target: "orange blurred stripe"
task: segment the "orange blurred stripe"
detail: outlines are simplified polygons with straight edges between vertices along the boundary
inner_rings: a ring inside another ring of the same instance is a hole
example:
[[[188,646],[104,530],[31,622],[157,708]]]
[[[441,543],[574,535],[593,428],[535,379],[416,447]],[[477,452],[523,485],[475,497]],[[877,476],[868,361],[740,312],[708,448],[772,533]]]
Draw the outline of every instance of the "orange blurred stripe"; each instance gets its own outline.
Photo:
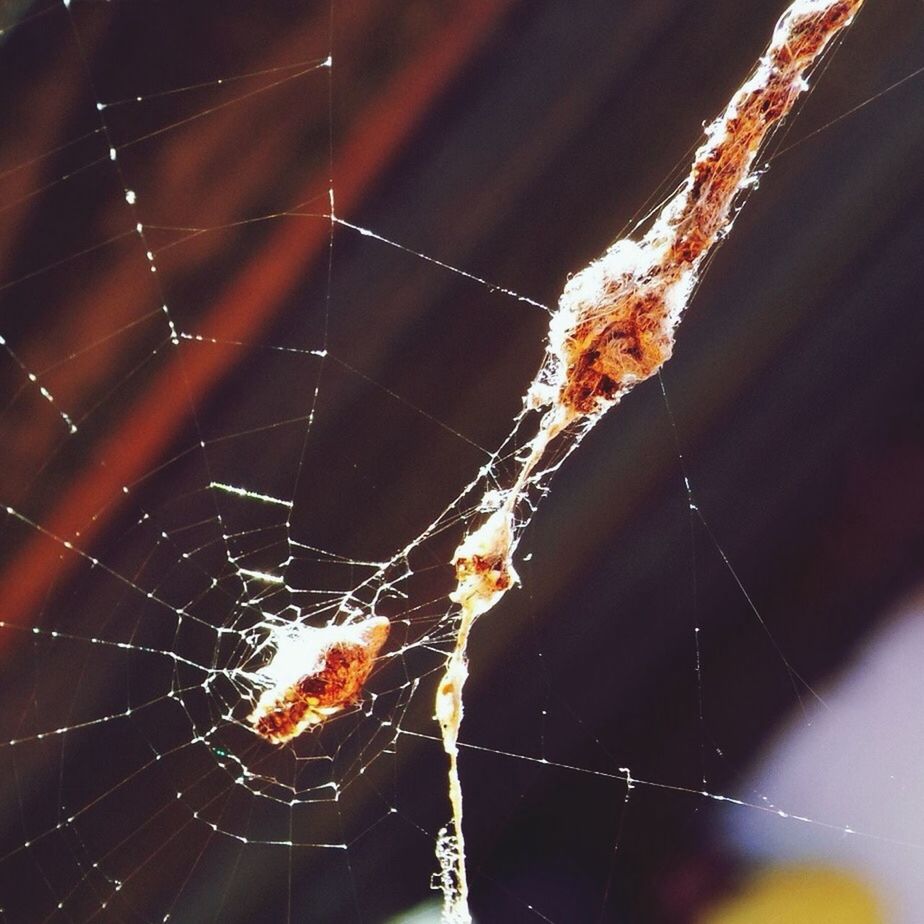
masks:
[[[81,547],[89,546],[119,507],[123,485],[132,484],[154,467],[190,416],[191,404],[163,400],[185,376],[192,401],[201,401],[233,368],[242,351],[200,350],[183,359],[178,349],[133,407],[94,454],[106,464],[94,464],[81,471],[43,528],[56,537],[72,538],[79,532]],[[440,35],[398,73],[359,119],[357,128],[336,155],[336,204],[339,215],[354,211],[370,185],[383,174],[436,99],[484,42],[514,0],[474,0],[462,6]],[[285,296],[326,248],[329,230],[326,224],[283,223],[260,251],[231,282],[207,314],[198,333],[208,337],[245,342],[256,335],[281,307]],[[62,549],[36,532],[0,574],[3,619],[22,623],[39,604],[53,580],[61,581],[80,559],[76,554],[61,555]],[[301,199],[307,199],[326,184],[326,177],[312,176],[305,185]],[[0,634],[0,644],[8,643],[9,634]]]

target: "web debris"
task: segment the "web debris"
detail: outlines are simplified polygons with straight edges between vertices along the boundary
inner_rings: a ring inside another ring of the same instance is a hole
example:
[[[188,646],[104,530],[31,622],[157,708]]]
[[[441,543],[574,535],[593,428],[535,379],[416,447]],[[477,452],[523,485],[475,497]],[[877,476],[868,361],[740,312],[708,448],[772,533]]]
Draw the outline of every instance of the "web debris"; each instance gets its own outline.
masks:
[[[622,239],[569,280],[551,318],[545,360],[524,400],[524,412],[543,412],[537,431],[522,454],[514,482],[501,491],[502,502],[458,547],[453,557],[458,583],[450,598],[461,608],[456,640],[437,692],[435,710],[449,762],[449,795],[452,812],[452,833],[441,830],[437,845],[445,922],[469,921],[462,796],[458,765],[458,737],[463,715],[462,691],[468,675],[466,652],[470,633],[477,618],[492,609],[518,580],[512,558],[527,520],[520,514],[545,472],[540,468],[550,446],[564,434],[571,439],[570,451],[610,408],[616,405],[635,385],[654,375],[671,356],[676,328],[692,294],[705,257],[730,229],[744,196],[758,183],[753,163],[764,142],[807,88],[806,74],[835,37],[849,25],[864,0],[795,0],[778,21],[769,47],[750,76],[736,92],[723,113],[709,125],[686,181],[659,213],[653,225],[640,241]],[[497,488],[490,488],[490,499],[498,498]]]

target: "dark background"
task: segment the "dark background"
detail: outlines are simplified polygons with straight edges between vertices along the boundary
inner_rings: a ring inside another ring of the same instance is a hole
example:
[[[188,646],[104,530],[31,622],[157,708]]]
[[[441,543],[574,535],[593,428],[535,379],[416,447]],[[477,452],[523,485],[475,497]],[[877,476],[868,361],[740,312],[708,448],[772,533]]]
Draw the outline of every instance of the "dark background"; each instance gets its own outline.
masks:
[[[285,544],[278,519],[258,524],[240,503],[213,508],[209,480],[237,482],[295,501],[290,537],[359,560],[384,560],[422,531],[502,442],[540,360],[547,316],[539,309],[341,226],[329,244],[327,191],[332,172],[338,215],[405,246],[551,306],[565,281],[680,180],[703,123],[719,111],[766,44],[782,2],[472,2],[194,3],[74,0],[73,5],[8,3],[0,56],[0,332],[13,352],[2,353],[2,501],[16,510],[3,521],[0,603],[6,623],[163,648],[199,650],[137,592],[139,587],[220,624],[241,615],[178,564],[178,552],[199,548],[202,570],[232,584],[215,535],[266,527],[268,540],[230,540],[231,553],[272,568]],[[685,921],[736,873],[702,819],[702,790],[726,793],[775,725],[843,664],[884,612],[920,579],[924,529],[921,320],[924,111],[920,77],[873,98],[922,65],[922,7],[907,0],[873,0],[811,82],[818,85],[765,156],[771,167],[706,272],[662,379],[647,382],[601,423],[557,475],[521,546],[521,587],[478,625],[471,644],[462,763],[473,909],[480,922],[551,920]],[[155,747],[187,742],[210,705],[193,696],[179,725],[173,712],[4,749],[3,854],[57,823],[96,790],[112,793],[83,820],[5,858],[2,904],[10,921],[83,920],[282,921],[381,921],[427,896],[434,831],[448,818],[440,746],[407,736],[329,813],[318,810],[310,837],[350,843],[348,851],[241,847],[169,807],[172,790],[214,770],[207,752],[133,779]],[[5,740],[109,714],[183,681],[154,659],[7,630],[0,633]],[[345,588],[366,575],[300,557],[287,577],[299,587]],[[432,734],[430,673],[413,697],[389,701],[407,728]],[[458,526],[427,544],[415,565],[434,564],[433,588],[459,534]],[[79,426],[75,435],[24,374],[32,370]],[[262,810],[229,798],[221,817],[237,829]],[[162,302],[180,330],[223,342],[170,344]],[[332,49],[334,68],[300,74],[292,62],[323,60]],[[268,74],[218,88],[217,77],[258,71]],[[704,520],[689,514],[683,469]],[[620,767],[649,784],[638,783],[627,797]],[[104,108],[94,106],[140,95],[148,101]],[[86,553],[74,556],[36,524]]]

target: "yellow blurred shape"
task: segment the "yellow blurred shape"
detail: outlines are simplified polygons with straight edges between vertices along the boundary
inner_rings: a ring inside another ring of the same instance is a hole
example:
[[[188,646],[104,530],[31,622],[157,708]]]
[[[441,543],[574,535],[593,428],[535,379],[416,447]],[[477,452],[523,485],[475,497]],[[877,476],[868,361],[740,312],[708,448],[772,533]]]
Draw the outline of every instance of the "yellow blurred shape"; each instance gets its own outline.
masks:
[[[762,870],[748,879],[735,896],[723,900],[706,911],[700,919],[698,924],[885,924],[886,918],[871,889],[845,871],[819,866],[789,866]]]

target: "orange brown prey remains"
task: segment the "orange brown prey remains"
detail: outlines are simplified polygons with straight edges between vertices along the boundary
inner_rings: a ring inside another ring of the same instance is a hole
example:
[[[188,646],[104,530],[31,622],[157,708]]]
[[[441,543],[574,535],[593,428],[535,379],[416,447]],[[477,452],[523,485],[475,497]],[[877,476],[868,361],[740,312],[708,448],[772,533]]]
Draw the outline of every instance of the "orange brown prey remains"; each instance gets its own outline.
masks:
[[[258,734],[272,744],[285,744],[306,730],[320,725],[333,715],[357,703],[379,652],[387,640],[390,625],[386,617],[372,617],[360,623],[316,629],[305,626],[305,635],[294,643],[292,651],[277,650],[276,657],[298,655],[300,647],[307,653],[300,667],[304,672],[293,676],[291,669],[269,689],[264,691],[248,720]]]

